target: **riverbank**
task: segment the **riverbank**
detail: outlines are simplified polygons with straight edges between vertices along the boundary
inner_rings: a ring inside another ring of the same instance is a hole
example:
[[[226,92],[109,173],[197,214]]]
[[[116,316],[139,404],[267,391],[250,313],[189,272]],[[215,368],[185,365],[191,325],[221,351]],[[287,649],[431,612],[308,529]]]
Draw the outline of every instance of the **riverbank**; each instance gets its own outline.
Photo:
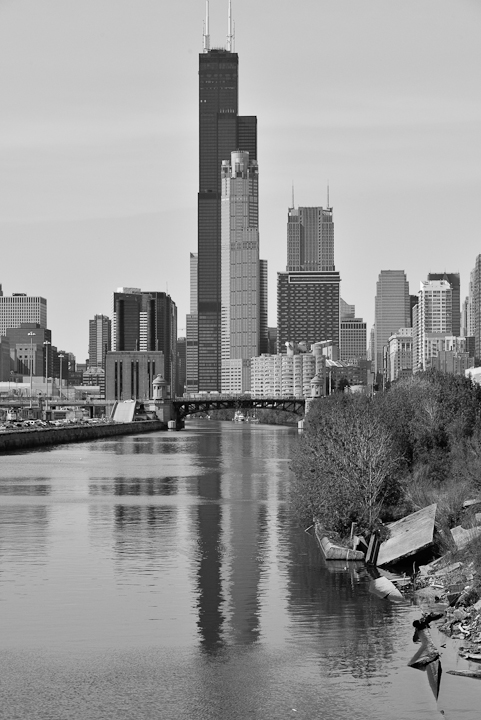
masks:
[[[3,453],[52,445],[82,442],[109,437],[166,430],[166,424],[159,421],[139,421],[128,423],[102,423],[91,425],[74,425],[51,428],[36,428],[26,429],[16,432],[10,432],[0,435],[0,453]]]

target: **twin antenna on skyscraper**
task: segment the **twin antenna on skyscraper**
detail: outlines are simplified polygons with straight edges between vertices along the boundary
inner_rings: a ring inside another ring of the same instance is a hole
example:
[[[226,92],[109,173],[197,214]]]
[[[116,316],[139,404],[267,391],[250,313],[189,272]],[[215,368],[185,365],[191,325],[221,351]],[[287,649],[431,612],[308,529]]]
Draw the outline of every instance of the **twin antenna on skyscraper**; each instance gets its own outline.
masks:
[[[235,38],[235,26],[232,20],[232,15],[231,0],[228,0],[228,18],[227,41],[226,48],[228,52],[234,52]],[[203,43],[203,49],[204,53],[209,52],[210,48],[209,12],[209,0],[206,0],[206,17],[204,22]]]

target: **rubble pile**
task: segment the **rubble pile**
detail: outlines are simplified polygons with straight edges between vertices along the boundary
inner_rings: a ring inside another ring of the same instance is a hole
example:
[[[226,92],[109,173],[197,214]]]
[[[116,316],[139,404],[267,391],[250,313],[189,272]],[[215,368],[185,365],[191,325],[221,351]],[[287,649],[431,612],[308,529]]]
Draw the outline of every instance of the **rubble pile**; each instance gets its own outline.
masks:
[[[467,659],[481,662],[481,617],[480,580],[477,576],[472,563],[457,562],[449,564],[442,564],[447,562],[446,558],[440,558],[434,562],[420,568],[415,581],[415,597],[417,602],[432,609],[443,610],[443,621],[438,627],[440,631],[449,637],[456,640],[462,640],[463,644],[459,648],[459,655]]]

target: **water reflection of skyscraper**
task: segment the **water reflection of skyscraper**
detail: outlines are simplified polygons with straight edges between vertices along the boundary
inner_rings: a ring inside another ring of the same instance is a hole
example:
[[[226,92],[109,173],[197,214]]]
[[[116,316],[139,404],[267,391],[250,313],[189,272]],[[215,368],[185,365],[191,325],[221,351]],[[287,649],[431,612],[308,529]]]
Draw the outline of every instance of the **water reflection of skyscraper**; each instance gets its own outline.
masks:
[[[197,556],[197,603],[198,617],[197,624],[199,629],[202,648],[208,653],[214,653],[222,647],[224,642],[222,632],[225,619],[222,609],[223,601],[221,571],[221,532],[222,514],[221,495],[222,475],[219,470],[220,458],[220,437],[218,432],[208,432],[196,436],[198,441],[197,452],[208,472],[198,476],[197,489],[199,498],[205,501],[198,504],[196,511],[196,520],[193,528],[197,538],[198,549]]]

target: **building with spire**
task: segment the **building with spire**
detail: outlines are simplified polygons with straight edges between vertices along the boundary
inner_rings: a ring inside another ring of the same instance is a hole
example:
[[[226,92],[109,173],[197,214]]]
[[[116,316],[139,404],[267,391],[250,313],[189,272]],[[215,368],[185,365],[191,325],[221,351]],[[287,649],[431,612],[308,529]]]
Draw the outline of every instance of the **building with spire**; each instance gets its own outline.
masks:
[[[251,162],[257,160],[257,118],[253,116],[240,116],[238,110],[238,55],[234,51],[234,39],[232,29],[231,4],[229,0],[227,43],[225,48],[212,48],[210,42],[208,1],[206,5],[203,51],[199,56],[199,179],[198,212],[198,388],[202,391],[219,391],[221,386],[221,175],[222,161],[229,160],[234,150],[248,151]]]
[[[222,279],[222,330],[221,339],[222,361],[222,393],[242,393],[251,390],[251,377],[250,370],[251,358],[260,354],[262,348],[267,348],[267,318],[262,310],[266,307],[266,268],[259,258],[258,197],[258,166],[256,160],[251,160],[248,151],[231,152],[231,159],[222,162],[222,194],[221,221],[222,243],[221,257]]]
[[[286,343],[296,343],[303,342],[309,345],[322,341],[330,341],[338,348],[340,343],[340,275],[335,269],[334,258],[334,228],[332,207],[292,207],[288,209],[287,228],[287,261],[286,272],[279,272],[277,276],[277,312],[278,318],[277,353],[286,353]]]
[[[287,271],[334,271],[334,229],[332,208],[314,207],[293,207],[288,209],[287,238]]]

